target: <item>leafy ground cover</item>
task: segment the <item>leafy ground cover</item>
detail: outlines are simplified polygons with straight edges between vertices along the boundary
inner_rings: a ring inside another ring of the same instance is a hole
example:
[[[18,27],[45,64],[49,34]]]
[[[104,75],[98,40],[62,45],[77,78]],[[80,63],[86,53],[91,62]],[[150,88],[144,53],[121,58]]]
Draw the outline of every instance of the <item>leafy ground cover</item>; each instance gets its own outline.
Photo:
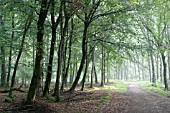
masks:
[[[151,86],[153,85],[149,82],[141,82],[142,87],[147,90],[151,92],[156,93],[160,95],[170,97],[170,91],[165,91],[163,85],[161,83],[157,83],[156,86]]]
[[[31,112],[35,113],[42,112],[47,113],[45,112],[52,113],[92,113],[90,112],[97,113],[110,113],[117,112],[117,113],[121,112],[126,109],[127,105],[128,107],[129,100],[128,96],[127,96],[122,93],[116,92],[115,88],[116,89],[118,89],[122,91],[123,86],[127,86],[125,85],[120,86],[115,83],[114,84],[110,84],[104,87],[85,88],[85,90],[81,92],[78,88],[74,93],[62,93],[61,95],[62,101],[58,103],[54,102],[54,97],[50,97],[50,99],[47,99],[42,97],[38,97],[33,105],[26,105],[24,104],[27,93],[20,92],[18,91],[14,91],[14,94],[15,98],[13,102],[9,103],[10,102],[5,102],[5,99],[7,95],[7,93],[0,93],[0,112],[27,112]],[[2,89],[0,89],[0,90],[4,90]]]

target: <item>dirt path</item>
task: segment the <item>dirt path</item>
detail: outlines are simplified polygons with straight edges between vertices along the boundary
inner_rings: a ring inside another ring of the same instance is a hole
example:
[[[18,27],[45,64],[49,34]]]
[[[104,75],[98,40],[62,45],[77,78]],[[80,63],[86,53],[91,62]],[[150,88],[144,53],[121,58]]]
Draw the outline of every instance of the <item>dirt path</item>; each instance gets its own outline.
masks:
[[[125,112],[126,113],[170,113],[170,99],[162,96],[160,96],[156,94],[148,92],[142,89],[141,88],[139,83],[130,83],[128,87],[127,95],[129,96],[131,101],[130,104],[130,105]]]

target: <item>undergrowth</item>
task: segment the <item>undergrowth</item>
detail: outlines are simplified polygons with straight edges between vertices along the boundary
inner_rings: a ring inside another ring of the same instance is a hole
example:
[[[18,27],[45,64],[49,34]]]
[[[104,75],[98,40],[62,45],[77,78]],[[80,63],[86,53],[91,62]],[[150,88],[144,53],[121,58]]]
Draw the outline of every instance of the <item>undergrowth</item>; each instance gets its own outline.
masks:
[[[151,86],[153,85],[149,82],[143,82],[141,83],[143,87],[143,88],[151,92],[156,93],[163,96],[168,96],[169,98],[170,94],[170,91],[165,91],[163,85],[162,84],[158,82],[157,84],[156,82],[156,86]]]

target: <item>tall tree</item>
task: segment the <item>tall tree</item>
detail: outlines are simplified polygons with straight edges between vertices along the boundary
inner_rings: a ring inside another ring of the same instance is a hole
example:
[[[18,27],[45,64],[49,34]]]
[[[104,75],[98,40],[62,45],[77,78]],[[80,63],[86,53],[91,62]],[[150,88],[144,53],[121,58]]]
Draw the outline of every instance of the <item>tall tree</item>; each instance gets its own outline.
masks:
[[[21,44],[21,46],[18,53],[16,61],[14,67],[13,75],[12,76],[10,89],[9,93],[9,97],[12,97],[12,93],[15,82],[16,74],[19,62],[21,56],[23,51],[25,39],[26,37],[26,35],[31,24],[33,19],[33,15],[32,17],[33,14],[31,10],[30,13],[31,14],[29,14],[27,19],[26,20],[23,33]]]
[[[61,17],[61,13],[59,13],[59,15],[56,21],[55,18],[55,2],[56,1],[52,0],[51,5],[51,16],[52,30],[52,34],[51,45],[50,50],[49,61],[47,69],[47,72],[45,84],[43,94],[43,96],[48,96],[49,92],[50,84],[52,75],[53,63],[54,54],[56,39],[56,30],[59,24]]]
[[[42,73],[42,68],[43,52],[43,44],[44,28],[44,23],[47,16],[48,11],[50,4],[51,0],[50,1],[46,0],[42,0],[41,2],[41,6],[38,19],[37,26],[37,35],[36,39],[37,37],[36,48],[36,53],[35,64],[33,76],[31,82],[28,93],[27,98],[27,103],[32,103],[35,99],[36,94],[36,90],[38,86],[39,82],[39,79]]]

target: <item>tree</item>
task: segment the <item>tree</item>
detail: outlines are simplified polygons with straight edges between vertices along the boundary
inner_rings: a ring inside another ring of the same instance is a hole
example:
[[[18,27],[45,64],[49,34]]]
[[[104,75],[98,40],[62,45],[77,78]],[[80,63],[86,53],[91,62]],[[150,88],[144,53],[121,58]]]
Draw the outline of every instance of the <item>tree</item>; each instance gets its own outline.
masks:
[[[32,103],[35,99],[36,94],[36,90],[38,86],[39,82],[39,79],[42,73],[42,67],[43,51],[43,44],[44,28],[44,23],[47,16],[48,11],[50,4],[51,1],[46,0],[42,0],[41,2],[41,6],[38,19],[37,26],[37,36],[36,49],[36,53],[35,64],[33,76],[31,82],[28,93],[27,98],[27,103]]]

